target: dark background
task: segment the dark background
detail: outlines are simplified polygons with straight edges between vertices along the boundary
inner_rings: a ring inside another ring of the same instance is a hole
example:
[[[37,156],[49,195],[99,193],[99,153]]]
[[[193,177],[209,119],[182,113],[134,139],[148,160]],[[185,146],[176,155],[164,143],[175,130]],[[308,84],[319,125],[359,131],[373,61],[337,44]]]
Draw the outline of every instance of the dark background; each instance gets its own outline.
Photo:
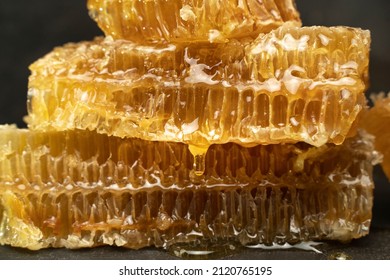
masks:
[[[93,20],[89,18],[86,6],[86,0],[16,0],[10,1],[0,0],[0,124],[9,123],[16,123],[20,127],[24,127],[23,118],[26,114],[26,107],[27,85],[29,73],[28,65],[52,50],[56,46],[62,45],[68,42],[76,42],[84,40],[90,40],[94,37],[102,34]],[[371,30],[372,38],[370,70],[371,86],[368,92],[390,91],[390,0],[325,0],[297,0],[297,4],[304,25],[344,25],[363,28]],[[383,258],[390,259],[390,210],[390,185],[379,168],[375,169],[376,186],[375,193],[373,228],[369,238],[364,239],[347,248],[354,250],[352,254],[356,258],[360,253],[362,258]],[[0,248],[0,260],[2,249],[9,253],[10,258],[29,258],[36,255],[21,253],[17,250]],[[141,251],[132,256],[136,258],[148,258],[149,251]],[[83,258],[80,252],[69,255],[64,254],[63,258]],[[264,258],[278,258],[278,255],[267,254]],[[279,258],[293,258],[297,255],[283,255]],[[298,258],[310,258],[307,254]],[[90,258],[91,254],[87,253],[84,258]],[[151,253],[150,258],[156,257],[155,253]],[[96,258],[107,258],[97,254]],[[106,251],[96,251],[101,254]],[[52,258],[49,252],[48,258]]]

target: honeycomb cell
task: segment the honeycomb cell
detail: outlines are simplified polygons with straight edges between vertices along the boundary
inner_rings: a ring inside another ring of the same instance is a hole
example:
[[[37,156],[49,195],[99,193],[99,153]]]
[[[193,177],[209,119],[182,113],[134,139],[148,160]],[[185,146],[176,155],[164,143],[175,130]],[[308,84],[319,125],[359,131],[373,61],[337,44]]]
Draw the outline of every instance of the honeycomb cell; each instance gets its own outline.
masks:
[[[112,245],[139,248],[147,246],[167,247],[173,244],[198,240],[211,240],[230,239],[245,245],[262,243],[266,244],[304,241],[316,239],[348,240],[366,235],[370,226],[373,193],[372,164],[376,159],[373,150],[372,137],[362,134],[348,139],[341,145],[327,144],[317,148],[304,143],[294,144],[257,146],[248,148],[232,143],[211,146],[205,157],[205,172],[194,181],[191,177],[193,159],[187,145],[180,143],[147,141],[133,138],[120,138],[89,131],[48,132],[44,133],[17,129],[13,127],[5,126],[0,128],[0,243],[29,248],[34,250],[46,247],[60,247],[77,248],[104,245]]]
[[[89,13],[106,35],[118,39],[125,39],[137,42],[156,42],[163,41],[174,42],[181,41],[192,42],[196,41],[219,42],[225,42],[232,38],[255,37],[260,33],[265,33],[280,26],[285,22],[291,22],[300,27],[301,22],[293,0],[268,0],[264,1],[250,0],[238,1],[228,0],[221,1],[217,0],[122,0],[88,0]]]

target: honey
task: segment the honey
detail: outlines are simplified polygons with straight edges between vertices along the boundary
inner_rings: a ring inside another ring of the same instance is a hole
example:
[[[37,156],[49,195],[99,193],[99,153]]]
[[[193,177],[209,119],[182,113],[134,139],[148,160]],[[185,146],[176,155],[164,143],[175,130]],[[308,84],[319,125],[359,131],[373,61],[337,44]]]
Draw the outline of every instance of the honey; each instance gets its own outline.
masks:
[[[300,27],[301,22],[296,8],[294,0],[268,0],[264,1],[250,0],[238,1],[226,0],[222,1],[214,0],[140,0],[87,0],[90,15],[104,32],[106,36],[111,36],[116,39],[125,39],[137,42],[154,41],[167,41],[171,42],[180,41],[192,42],[196,41],[217,42],[225,42],[230,39],[234,38],[251,37],[255,38],[260,33],[266,33],[286,22],[291,22]]]
[[[263,243],[267,244],[304,241],[316,239],[348,240],[366,235],[370,226],[373,192],[372,165],[374,161],[372,137],[362,134],[346,140],[342,145],[326,144],[318,148],[304,143],[277,145],[260,145],[248,148],[232,143],[211,146],[205,158],[206,170],[195,183],[191,178],[193,159],[187,145],[181,143],[148,141],[131,138],[123,139],[85,130],[76,130],[72,132],[37,132],[5,126],[0,129],[0,211],[0,243],[29,248],[34,250],[50,246],[73,248],[89,247],[107,244],[135,248],[153,245],[160,247],[202,239],[212,240],[231,239],[244,245]]]
[[[236,244],[248,246],[275,246],[315,240],[334,240],[347,241],[369,234],[373,196],[372,166],[380,160],[374,149],[373,136],[356,129],[366,103],[364,92],[367,88],[370,41],[370,31],[346,27],[302,27],[294,0],[225,0],[87,0],[89,13],[106,35],[88,42],[72,43],[57,48],[30,66],[27,121],[29,129],[18,129],[14,126],[0,126],[0,243],[35,250],[48,247],[79,248],[112,245],[136,249],[148,246],[168,248],[191,248],[195,244],[224,244],[225,248],[236,248]],[[390,115],[380,109],[385,102],[381,99],[365,120],[363,127],[379,114],[381,121]],[[373,119],[372,133],[385,130]],[[385,141],[378,137],[377,148],[383,150]]]
[[[364,113],[364,117],[359,125],[370,133],[375,136],[375,146],[376,150],[380,152],[383,156],[383,160],[382,165],[384,172],[390,180],[390,132],[389,128],[390,114],[390,95],[386,95],[382,93],[378,95],[372,95],[374,103],[374,106]]]
[[[93,41],[64,45],[31,65],[32,74],[29,83],[29,109],[28,124],[31,129],[43,131],[54,130],[88,129],[119,137],[133,137],[155,141],[169,141],[187,143],[196,155],[203,154],[210,145],[232,142],[247,146],[262,144],[292,143],[302,141],[318,147],[329,141],[340,145],[346,137],[353,135],[356,126],[355,121],[365,104],[364,91],[367,87],[370,35],[368,31],[342,27],[311,27],[299,28],[285,25],[274,31],[263,35],[253,42],[233,40],[226,44],[192,43],[137,44],[129,41],[97,38]]]

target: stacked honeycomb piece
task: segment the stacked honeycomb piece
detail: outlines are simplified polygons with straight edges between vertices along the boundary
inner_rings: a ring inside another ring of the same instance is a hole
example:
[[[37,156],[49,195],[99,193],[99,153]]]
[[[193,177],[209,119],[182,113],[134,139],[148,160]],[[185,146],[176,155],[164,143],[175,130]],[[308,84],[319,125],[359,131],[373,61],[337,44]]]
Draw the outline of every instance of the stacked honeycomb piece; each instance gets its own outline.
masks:
[[[0,130],[0,243],[33,249],[52,247],[80,248],[107,244],[135,248],[150,246],[166,247],[176,243],[198,240],[231,240],[246,245],[262,243],[267,244],[329,239],[346,241],[366,235],[369,230],[373,197],[372,165],[375,160],[371,135],[356,131],[359,115],[365,105],[364,93],[368,80],[369,31],[344,27],[300,27],[299,15],[292,0],[242,1],[126,0],[88,0],[90,13],[108,37],[59,47],[32,65],[28,96],[28,131],[5,125]]]
[[[383,92],[377,95],[372,95],[374,106],[368,110],[364,112],[363,118],[360,126],[370,133],[375,136],[375,147],[383,156],[382,167],[388,179],[390,180],[390,133],[389,129],[390,113],[390,93],[386,96]]]

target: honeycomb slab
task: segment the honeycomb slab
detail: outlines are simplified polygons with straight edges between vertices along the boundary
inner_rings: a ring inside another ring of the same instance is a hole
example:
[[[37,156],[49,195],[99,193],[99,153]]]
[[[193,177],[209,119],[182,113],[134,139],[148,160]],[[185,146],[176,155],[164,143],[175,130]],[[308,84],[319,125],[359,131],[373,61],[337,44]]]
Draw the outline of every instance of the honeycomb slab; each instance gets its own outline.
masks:
[[[111,36],[116,39],[127,39],[137,42],[154,41],[184,41],[191,42],[195,41],[224,42],[232,38],[255,37],[260,33],[266,33],[280,26],[285,22],[291,22],[298,26],[302,25],[293,0],[268,0],[264,1],[252,0],[244,0],[239,2],[231,0],[220,1],[216,0],[131,0],[88,0],[87,4],[90,14],[107,36]]]
[[[246,148],[233,143],[211,146],[206,157],[204,174],[195,180],[190,176],[193,163],[193,159],[187,146],[181,143],[155,142],[129,138],[123,139],[88,131],[58,132],[41,133],[5,126],[0,128],[0,243],[36,250],[47,247],[83,248],[108,244],[133,248],[139,248],[147,246],[167,247],[173,244],[198,240],[209,240],[232,239],[244,245],[263,243],[267,244],[328,239],[346,241],[366,235],[370,227],[373,193],[372,170],[373,152],[372,138],[362,134],[346,140],[342,145],[327,144],[319,148],[313,147],[304,143],[279,145],[258,146]]]
[[[390,94],[386,95],[383,93],[376,95],[371,95],[374,102],[374,106],[364,113],[364,117],[359,125],[370,133],[375,136],[375,146],[376,150],[382,153],[383,157],[382,168],[390,181],[390,125],[389,127],[390,119]]]
[[[226,44],[193,43],[185,44],[138,44],[127,41],[97,38],[95,41],[64,45],[31,65],[32,74],[29,83],[29,115],[27,120],[31,129],[43,131],[54,130],[88,129],[119,137],[137,137],[145,140],[181,142],[189,144],[195,154],[204,153],[210,145],[232,142],[247,146],[301,141],[317,146],[330,142],[341,144],[346,137],[353,134],[356,126],[355,121],[365,104],[364,91],[368,82],[368,68],[370,37],[369,31],[342,27],[315,27],[299,28],[285,25],[270,33],[262,35],[253,42],[233,40]]]

